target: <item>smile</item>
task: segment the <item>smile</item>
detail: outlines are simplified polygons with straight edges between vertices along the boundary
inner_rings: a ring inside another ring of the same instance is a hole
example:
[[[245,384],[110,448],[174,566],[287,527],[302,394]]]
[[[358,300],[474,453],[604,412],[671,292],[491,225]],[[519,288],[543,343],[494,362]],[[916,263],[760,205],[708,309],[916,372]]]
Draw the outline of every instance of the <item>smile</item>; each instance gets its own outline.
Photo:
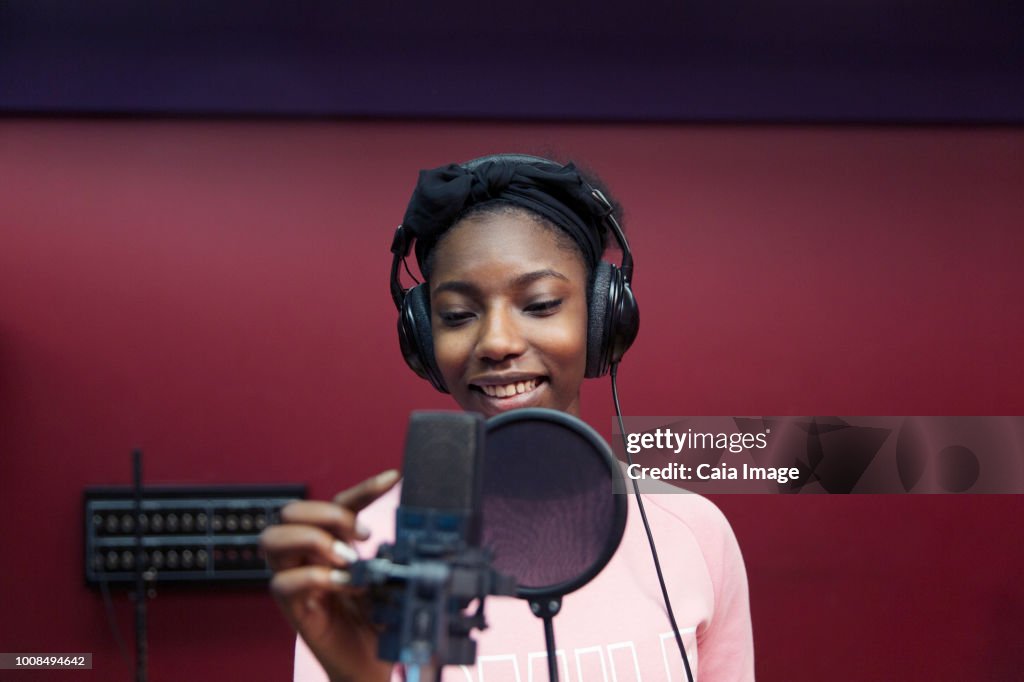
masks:
[[[533,391],[539,382],[539,380],[535,378],[529,380],[506,384],[507,385],[483,385],[478,387],[486,396],[500,398],[511,397]]]
[[[547,376],[534,376],[528,378],[523,376],[520,380],[512,381],[496,377],[487,379],[488,383],[470,384],[470,389],[478,394],[478,401],[475,408],[486,415],[493,415],[508,410],[529,407],[539,406],[546,401],[545,388],[549,381]],[[507,381],[507,383],[492,383],[497,381]]]

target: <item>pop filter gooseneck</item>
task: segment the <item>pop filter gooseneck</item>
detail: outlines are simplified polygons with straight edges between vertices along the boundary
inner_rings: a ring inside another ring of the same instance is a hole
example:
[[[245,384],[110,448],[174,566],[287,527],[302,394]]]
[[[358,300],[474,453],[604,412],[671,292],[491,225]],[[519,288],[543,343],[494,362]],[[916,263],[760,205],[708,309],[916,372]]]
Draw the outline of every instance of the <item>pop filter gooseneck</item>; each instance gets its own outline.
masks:
[[[544,621],[550,680],[558,680],[552,618],[560,610],[562,597],[586,584],[604,568],[620,544],[626,522],[627,496],[614,493],[617,478],[621,489],[621,470],[607,443],[589,425],[565,413],[542,408],[529,408],[506,412],[487,420],[483,502],[483,545],[494,551],[494,569],[513,577],[518,585],[517,596],[530,602],[531,610]]]

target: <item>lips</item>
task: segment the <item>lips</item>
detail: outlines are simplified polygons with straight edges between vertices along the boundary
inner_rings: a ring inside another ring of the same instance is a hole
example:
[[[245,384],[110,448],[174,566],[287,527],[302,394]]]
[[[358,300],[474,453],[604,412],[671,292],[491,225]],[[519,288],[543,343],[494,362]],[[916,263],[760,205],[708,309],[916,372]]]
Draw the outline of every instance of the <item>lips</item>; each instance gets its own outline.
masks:
[[[470,384],[470,388],[477,394],[479,402],[483,403],[485,413],[493,414],[507,410],[530,406],[534,406],[542,400],[542,396],[547,383],[547,377],[539,376],[531,377],[491,378]]]
[[[480,390],[489,397],[505,398],[529,392],[535,389],[539,380],[535,378],[522,381],[501,385],[483,385],[479,386]]]

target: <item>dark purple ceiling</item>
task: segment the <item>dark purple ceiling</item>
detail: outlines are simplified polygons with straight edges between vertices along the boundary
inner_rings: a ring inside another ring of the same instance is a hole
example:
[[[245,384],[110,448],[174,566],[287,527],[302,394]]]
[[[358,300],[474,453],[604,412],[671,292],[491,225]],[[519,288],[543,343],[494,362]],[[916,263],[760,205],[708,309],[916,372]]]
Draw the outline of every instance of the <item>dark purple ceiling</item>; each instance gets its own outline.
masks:
[[[711,0],[664,2],[646,0],[600,3],[523,0],[508,4],[470,0],[360,3],[337,0],[185,2],[73,2],[0,0],[0,111],[11,113],[124,113],[128,114],[352,116],[699,121],[788,121],[1023,122],[1024,111],[1024,3],[927,0]]]

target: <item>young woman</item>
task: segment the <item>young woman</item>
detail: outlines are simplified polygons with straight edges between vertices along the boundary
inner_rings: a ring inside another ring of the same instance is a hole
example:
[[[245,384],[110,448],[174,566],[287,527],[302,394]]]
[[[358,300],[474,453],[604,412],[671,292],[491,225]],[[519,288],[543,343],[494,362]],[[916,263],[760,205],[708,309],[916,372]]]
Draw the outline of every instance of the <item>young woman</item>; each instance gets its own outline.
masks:
[[[490,416],[519,407],[544,407],[579,415],[580,387],[585,376],[601,375],[633,339],[594,339],[609,330],[591,319],[603,314],[607,287],[622,285],[601,258],[608,240],[606,215],[611,208],[593,182],[574,167],[532,157],[501,155],[422,172],[393,249],[406,254],[412,236],[426,288],[402,293],[393,272],[393,292],[408,325],[430,325],[425,339],[406,329],[403,351],[409,364],[441,390],[449,391],[461,408]],[[351,543],[368,539],[372,528],[377,542],[393,533],[398,473],[390,470],[337,495],[332,502],[296,502],[282,510],[282,523],[263,532],[262,547],[274,572],[271,590],[298,635],[295,680],[388,680],[393,666],[376,660],[376,631],[366,618],[367,605],[348,583],[347,565],[358,557]],[[647,513],[656,538],[668,588],[694,676],[702,681],[753,679],[753,654],[746,577],[741,556],[728,522],[711,503],[695,494],[645,496]],[[639,514],[631,513],[619,550],[599,576],[566,599],[555,623],[562,680],[618,679],[685,680]],[[543,628],[523,600],[491,598],[487,613],[491,628],[478,635],[478,665],[446,670],[446,679],[493,680],[547,679]]]

